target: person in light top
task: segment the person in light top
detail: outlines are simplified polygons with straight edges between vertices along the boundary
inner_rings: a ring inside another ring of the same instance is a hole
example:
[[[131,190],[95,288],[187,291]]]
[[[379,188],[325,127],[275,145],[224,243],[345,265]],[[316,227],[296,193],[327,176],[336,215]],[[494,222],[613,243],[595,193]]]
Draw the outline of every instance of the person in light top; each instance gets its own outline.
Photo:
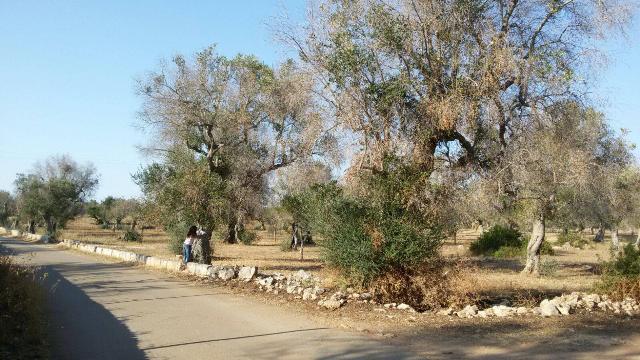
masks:
[[[191,253],[192,246],[197,237],[197,227],[195,226],[191,226],[188,231],[186,238],[184,241],[183,246],[183,263],[185,264],[189,262],[190,261]]]

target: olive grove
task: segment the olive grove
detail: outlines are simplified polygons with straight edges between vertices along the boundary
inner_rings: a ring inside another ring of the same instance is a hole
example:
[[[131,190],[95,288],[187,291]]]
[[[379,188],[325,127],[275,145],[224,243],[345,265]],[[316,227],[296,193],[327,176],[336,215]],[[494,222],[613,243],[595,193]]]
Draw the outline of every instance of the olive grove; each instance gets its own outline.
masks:
[[[573,0],[371,0],[337,1],[323,0],[310,3],[308,21],[301,26],[279,21],[273,26],[276,36],[300,57],[271,68],[252,56],[224,57],[211,48],[198,52],[191,60],[179,55],[137,83],[143,104],[139,119],[152,136],[145,149],[155,161],[134,176],[145,194],[144,211],[168,228],[196,222],[209,234],[218,229],[227,243],[242,239],[245,222],[260,217],[282,224],[273,217],[280,199],[290,218],[323,236],[326,260],[366,282],[394,269],[406,273],[435,257],[444,237],[478,222],[502,223],[531,231],[524,273],[537,274],[545,230],[549,223],[564,229],[596,226],[611,230],[615,243],[619,226],[637,226],[637,177],[630,145],[621,132],[613,130],[587,93],[604,54],[598,47],[599,39],[623,34],[635,9],[625,1]],[[339,182],[329,182],[344,169]]]

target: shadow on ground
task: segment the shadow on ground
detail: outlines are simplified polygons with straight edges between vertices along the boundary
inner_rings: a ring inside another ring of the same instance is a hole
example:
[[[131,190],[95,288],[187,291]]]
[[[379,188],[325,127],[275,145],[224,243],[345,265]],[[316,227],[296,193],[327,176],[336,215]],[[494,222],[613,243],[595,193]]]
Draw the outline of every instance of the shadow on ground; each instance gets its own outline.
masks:
[[[437,328],[429,327],[399,335],[393,342],[398,345],[405,344],[430,359],[471,359],[475,360],[538,359],[633,359],[640,358],[640,322],[638,318],[627,318],[598,314],[592,314],[550,319],[523,319],[454,322]]]
[[[146,359],[144,352],[139,349],[137,337],[118,319],[109,311],[99,304],[90,299],[81,289],[68,281],[49,265],[40,269],[46,276],[43,284],[49,293],[49,307],[51,316],[50,325],[50,331],[53,345],[52,354],[54,359]],[[71,332],[75,336],[70,336]]]
[[[126,327],[121,319],[117,319],[112,313],[99,304],[89,298],[81,288],[71,283],[62,276],[60,271],[80,272],[89,273],[122,266],[118,264],[93,264],[89,266],[81,264],[65,264],[45,265],[38,268],[38,275],[47,294],[47,308],[49,315],[49,335],[52,347],[50,352],[52,359],[130,359],[134,360],[147,359],[143,351],[139,349],[137,337]],[[20,256],[26,261],[34,253],[52,251],[46,247],[32,246],[24,247],[24,242],[14,239],[2,238],[0,249],[0,255]],[[1,245],[10,245],[10,248]]]

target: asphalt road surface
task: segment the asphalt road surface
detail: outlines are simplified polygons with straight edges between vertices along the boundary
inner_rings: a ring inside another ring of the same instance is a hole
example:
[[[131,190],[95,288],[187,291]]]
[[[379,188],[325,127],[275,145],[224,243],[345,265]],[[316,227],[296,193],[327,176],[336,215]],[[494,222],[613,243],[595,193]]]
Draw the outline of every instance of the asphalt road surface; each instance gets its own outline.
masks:
[[[274,305],[268,305],[212,287],[199,287],[191,283],[125,264],[105,262],[95,257],[57,248],[51,245],[30,244],[14,239],[0,238],[1,251],[18,256],[21,260],[40,266],[47,275],[44,284],[48,291],[50,310],[52,353],[54,359],[241,359],[418,359],[414,355],[362,335],[322,327],[302,315],[288,313]]]

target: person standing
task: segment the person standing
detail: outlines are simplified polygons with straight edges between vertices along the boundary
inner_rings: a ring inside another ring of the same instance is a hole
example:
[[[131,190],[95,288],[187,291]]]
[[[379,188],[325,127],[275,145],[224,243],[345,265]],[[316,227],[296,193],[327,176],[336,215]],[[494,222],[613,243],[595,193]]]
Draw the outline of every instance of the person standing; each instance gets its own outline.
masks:
[[[188,231],[186,238],[184,241],[183,246],[183,263],[186,264],[190,261],[191,257],[191,252],[192,246],[197,237],[197,227],[195,226],[191,226]]]

